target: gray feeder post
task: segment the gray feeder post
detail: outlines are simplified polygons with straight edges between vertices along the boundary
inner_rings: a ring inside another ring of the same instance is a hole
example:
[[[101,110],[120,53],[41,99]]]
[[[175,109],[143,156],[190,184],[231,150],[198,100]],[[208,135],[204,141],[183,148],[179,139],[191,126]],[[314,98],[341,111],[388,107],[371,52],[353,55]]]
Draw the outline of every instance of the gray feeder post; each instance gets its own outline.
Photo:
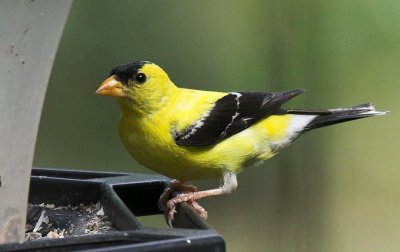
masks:
[[[44,97],[57,48],[72,1],[68,0],[59,1],[49,0],[0,0],[0,7],[0,243],[24,241],[27,202],[30,177],[35,144]]]

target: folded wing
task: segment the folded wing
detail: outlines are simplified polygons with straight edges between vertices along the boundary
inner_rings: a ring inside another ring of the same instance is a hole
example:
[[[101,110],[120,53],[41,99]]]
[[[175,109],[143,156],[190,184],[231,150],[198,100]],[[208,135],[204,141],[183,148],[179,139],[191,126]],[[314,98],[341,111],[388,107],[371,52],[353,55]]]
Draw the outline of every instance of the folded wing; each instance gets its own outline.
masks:
[[[237,133],[242,131],[262,119],[274,114],[286,114],[286,110],[280,109],[281,105],[297,95],[301,94],[303,90],[296,89],[285,92],[270,93],[250,92],[232,92],[217,100],[213,108],[202,115],[200,119],[195,122],[190,126],[180,132],[173,131],[175,141],[178,145],[185,146],[203,146],[212,145]]]

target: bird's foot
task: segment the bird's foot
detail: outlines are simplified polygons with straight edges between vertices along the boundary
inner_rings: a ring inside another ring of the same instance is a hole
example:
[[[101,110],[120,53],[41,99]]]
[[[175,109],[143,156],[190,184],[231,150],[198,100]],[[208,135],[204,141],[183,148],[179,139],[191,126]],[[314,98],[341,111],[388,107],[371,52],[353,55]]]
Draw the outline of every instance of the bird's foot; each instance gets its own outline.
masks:
[[[208,212],[203,207],[196,202],[198,201],[190,201],[192,202],[188,202],[189,206],[191,206],[199,215],[203,220],[207,220],[208,216]]]
[[[174,214],[176,213],[176,206],[181,203],[185,202],[197,212],[202,219],[206,220],[208,215],[207,211],[201,206],[196,202],[197,197],[196,196],[197,188],[192,185],[188,185],[178,180],[172,180],[161,195],[158,204],[160,209],[164,210],[164,214],[168,225],[172,227],[172,222],[174,218]],[[182,192],[170,200],[171,193],[175,191],[179,191]]]
[[[167,208],[167,203],[170,199],[171,195],[174,191],[179,191],[184,193],[191,192],[196,192],[197,190],[196,186],[190,185],[184,184],[184,183],[178,180],[174,179],[169,184],[164,190],[159,199],[158,204],[159,209],[164,210]]]
[[[166,202],[165,217],[167,222],[170,227],[172,227],[172,222],[174,218],[174,216],[176,212],[176,206],[182,202],[186,202],[190,207],[194,209],[203,220],[207,219],[208,215],[207,211],[200,205],[197,202],[197,192],[186,192],[188,193],[183,193],[179,194]]]

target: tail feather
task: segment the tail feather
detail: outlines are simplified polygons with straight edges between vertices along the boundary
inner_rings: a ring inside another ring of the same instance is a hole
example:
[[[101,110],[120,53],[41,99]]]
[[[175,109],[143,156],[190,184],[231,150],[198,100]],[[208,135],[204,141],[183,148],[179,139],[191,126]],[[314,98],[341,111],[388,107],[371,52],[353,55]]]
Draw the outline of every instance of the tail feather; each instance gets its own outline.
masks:
[[[310,130],[335,124],[352,120],[379,115],[383,115],[388,112],[382,112],[376,111],[374,105],[371,103],[365,103],[367,104],[362,104],[348,108],[343,108],[323,110],[287,110],[287,114],[312,115],[317,116],[309,122],[303,129],[301,133],[306,132]]]

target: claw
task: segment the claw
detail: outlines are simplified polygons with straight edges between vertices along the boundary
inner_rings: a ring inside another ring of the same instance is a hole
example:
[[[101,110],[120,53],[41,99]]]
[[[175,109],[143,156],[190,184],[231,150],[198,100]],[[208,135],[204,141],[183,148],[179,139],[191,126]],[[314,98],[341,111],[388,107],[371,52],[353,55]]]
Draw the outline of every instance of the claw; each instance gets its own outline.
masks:
[[[189,192],[197,192],[197,187],[190,185],[185,184],[182,182],[178,180],[174,179],[170,183],[164,190],[159,199],[158,204],[159,209],[164,211],[168,208],[166,204],[170,198],[171,194],[175,191],[179,191],[184,193]]]
[[[166,202],[166,207],[165,214],[168,225],[172,227],[172,222],[174,218],[174,214],[176,213],[176,206],[181,203],[185,202],[193,209],[194,209],[203,220],[207,220],[208,214],[206,210],[196,202],[196,193],[192,192],[188,192],[190,193],[182,193],[171,199]]]
[[[172,222],[174,220],[174,216],[177,211],[175,210],[175,206],[171,208],[166,210],[164,214],[167,224],[171,227],[173,227]]]
[[[200,205],[195,201],[190,201],[192,202],[187,202],[198,214],[203,220],[207,220],[208,216],[208,212]]]
[[[177,205],[183,202],[187,202],[188,205],[197,212],[197,213],[202,219],[207,220],[208,214],[206,210],[195,201],[198,199],[199,192],[198,192],[196,187],[192,185],[187,185],[177,180],[172,180],[170,184],[166,187],[164,191],[160,197],[158,203],[159,208],[164,211],[164,215],[167,223],[172,228],[172,222],[174,218],[175,213],[177,213],[176,208]],[[170,199],[171,195],[174,191],[180,191],[181,193],[174,197]]]

